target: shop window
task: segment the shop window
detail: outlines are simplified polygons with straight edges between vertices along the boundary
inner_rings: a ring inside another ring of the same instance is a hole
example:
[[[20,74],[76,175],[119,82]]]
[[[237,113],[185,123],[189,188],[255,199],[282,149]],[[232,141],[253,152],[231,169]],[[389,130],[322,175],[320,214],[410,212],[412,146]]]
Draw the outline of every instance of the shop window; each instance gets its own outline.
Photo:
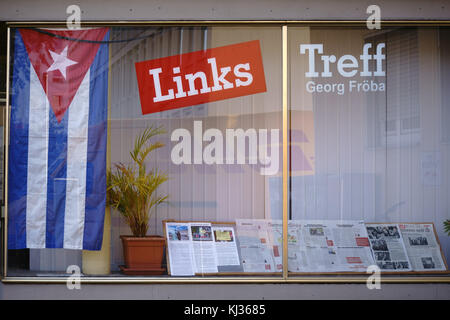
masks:
[[[434,221],[436,239],[440,239],[444,254],[448,259],[448,237],[443,230],[443,223],[448,217],[445,207],[446,200],[440,196],[446,189],[443,159],[448,155],[438,142],[439,114],[440,110],[438,68],[437,29],[403,28],[385,28],[378,32],[357,28],[297,27],[289,28],[291,131],[303,133],[307,139],[291,134],[290,219],[289,268],[290,276],[298,276],[319,269],[324,273],[356,271],[363,271],[371,264],[375,264],[384,272],[407,273],[413,271],[431,271],[446,272],[445,257],[440,258],[438,246],[434,246],[437,259],[428,250],[427,257],[418,255],[419,229],[431,235],[432,226],[424,221]],[[392,246],[402,247],[402,253],[389,251]],[[427,239],[431,244],[439,241]],[[373,254],[368,253],[369,246]]]
[[[446,277],[450,243],[442,224],[448,217],[448,153],[442,143],[448,130],[445,118],[446,28],[384,28],[380,33],[354,26],[287,26],[287,39],[282,37],[281,25],[236,26],[219,24],[206,26],[134,26],[98,27],[71,32],[58,29],[10,28],[11,103],[8,154],[6,277],[67,278],[73,265],[79,267],[83,276],[110,279],[199,279],[221,277],[251,281],[263,277],[276,281],[326,275],[329,282],[349,275],[365,281],[369,268],[376,266],[389,277],[432,274]],[[155,251],[156,243],[165,245],[157,256],[158,262],[132,262],[131,247],[144,248],[141,241],[124,237],[132,234],[154,236],[152,249],[139,249],[145,254]],[[139,207],[145,219],[127,219],[127,209]],[[283,128],[283,100],[288,100],[289,124]],[[283,96],[283,76],[288,76],[287,96]],[[283,39],[288,44],[287,61],[283,60]],[[283,144],[283,133],[288,133],[288,145]],[[283,61],[288,65],[288,74],[283,74]],[[283,180],[283,169],[288,170],[288,180]],[[151,149],[144,143],[150,136]],[[140,177],[131,184],[131,175]],[[150,207],[146,199],[158,204]],[[287,156],[289,166],[282,167]],[[285,182],[289,193],[283,193]]]

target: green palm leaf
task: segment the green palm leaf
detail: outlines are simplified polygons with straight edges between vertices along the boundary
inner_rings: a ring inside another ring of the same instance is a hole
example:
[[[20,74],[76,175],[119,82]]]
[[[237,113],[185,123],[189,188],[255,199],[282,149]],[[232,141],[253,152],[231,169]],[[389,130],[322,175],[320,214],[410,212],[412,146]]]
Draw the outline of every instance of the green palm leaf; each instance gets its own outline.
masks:
[[[446,220],[445,222],[444,220],[444,229],[446,233],[450,236],[450,220]]]
[[[129,226],[134,236],[143,237],[146,235],[149,225],[148,225],[150,217],[156,207],[167,200],[168,196],[162,196],[157,194],[158,187],[168,179],[167,175],[161,173],[156,169],[146,172],[145,161],[152,151],[165,146],[159,142],[151,142],[150,140],[157,135],[165,133],[162,127],[149,127],[136,137],[133,149],[130,153],[132,163],[127,166],[121,163],[115,164],[113,170],[107,173],[107,204],[118,211]]]

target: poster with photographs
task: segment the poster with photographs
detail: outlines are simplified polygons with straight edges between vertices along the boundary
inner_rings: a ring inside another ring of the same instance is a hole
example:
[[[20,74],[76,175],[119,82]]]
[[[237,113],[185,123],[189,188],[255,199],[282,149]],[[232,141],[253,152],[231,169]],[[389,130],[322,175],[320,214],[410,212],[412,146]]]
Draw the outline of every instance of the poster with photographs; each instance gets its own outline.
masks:
[[[429,223],[417,223],[413,224],[399,224],[400,231],[403,237],[404,243],[413,268],[416,271],[444,271],[447,269],[443,259],[438,241],[434,229],[433,224]]]
[[[212,227],[213,234],[217,253],[217,260],[218,266],[239,266],[240,264],[239,256],[236,243],[236,239],[235,232],[233,227],[229,226],[230,227]]]
[[[210,223],[190,223],[191,239],[192,237],[194,259],[195,265],[195,269],[196,273],[200,274],[207,273],[217,273],[218,269],[217,256],[215,243],[213,237],[212,227]]]
[[[217,257],[215,243],[213,238],[212,227],[210,223],[192,223],[170,222],[165,224],[165,230],[166,234],[169,264],[169,271],[172,276],[192,276],[200,273],[218,273],[217,262]]]
[[[193,276],[195,273],[195,267],[193,251],[193,247],[190,234],[190,227],[188,223],[166,223],[165,228],[167,241],[167,245],[169,265],[169,273],[173,276]]]
[[[412,267],[404,244],[402,235],[398,224],[366,224],[367,233],[369,238],[370,246],[376,263],[381,270],[382,271],[392,271],[396,272],[401,271],[412,271]]]

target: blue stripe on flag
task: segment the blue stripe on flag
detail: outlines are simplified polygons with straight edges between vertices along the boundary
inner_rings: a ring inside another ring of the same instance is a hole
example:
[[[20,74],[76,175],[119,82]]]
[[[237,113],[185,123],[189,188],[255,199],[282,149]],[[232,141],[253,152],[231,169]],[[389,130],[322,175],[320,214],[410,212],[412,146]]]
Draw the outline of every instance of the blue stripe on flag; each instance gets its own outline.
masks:
[[[47,189],[47,202],[46,225],[46,248],[62,248],[64,239],[64,224],[65,206],[66,184],[67,160],[67,132],[69,111],[67,111],[59,124],[51,107],[49,110],[49,137]]]
[[[30,83],[30,68],[31,64],[23,41],[19,31],[15,31],[15,38],[14,62],[13,71],[12,96],[11,105],[9,163],[8,173],[10,178],[8,182],[8,249],[17,249],[26,248],[26,232],[27,176],[28,158],[23,155],[28,155],[28,131]]]
[[[104,217],[106,201],[106,159],[107,137],[107,119],[108,79],[108,70],[109,48],[107,44],[101,44],[97,54],[90,69],[90,98],[89,119],[88,140],[87,161],[86,184],[85,221],[83,241],[83,250],[100,250],[102,245]],[[104,38],[104,42],[109,39],[109,30]]]

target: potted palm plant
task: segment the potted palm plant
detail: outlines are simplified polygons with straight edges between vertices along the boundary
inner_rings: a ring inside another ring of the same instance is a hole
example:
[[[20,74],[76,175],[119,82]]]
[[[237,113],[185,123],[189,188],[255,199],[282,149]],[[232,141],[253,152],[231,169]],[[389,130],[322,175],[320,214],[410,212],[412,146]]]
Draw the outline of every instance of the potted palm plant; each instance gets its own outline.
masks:
[[[444,220],[444,230],[450,237],[450,220],[446,220],[445,222]]]
[[[151,127],[146,129],[136,137],[133,148],[130,154],[132,162],[127,165],[120,163],[115,164],[112,170],[107,172],[107,204],[118,211],[130,228],[132,235],[121,235],[123,247],[125,266],[120,266],[123,272],[129,274],[160,274],[164,273],[163,262],[165,238],[160,236],[148,235],[149,221],[157,206],[166,200],[168,196],[157,195],[157,188],[168,179],[166,175],[155,169],[147,170],[145,161],[151,152],[164,146],[161,142],[152,142],[151,139],[157,135],[164,133],[162,127]]]

